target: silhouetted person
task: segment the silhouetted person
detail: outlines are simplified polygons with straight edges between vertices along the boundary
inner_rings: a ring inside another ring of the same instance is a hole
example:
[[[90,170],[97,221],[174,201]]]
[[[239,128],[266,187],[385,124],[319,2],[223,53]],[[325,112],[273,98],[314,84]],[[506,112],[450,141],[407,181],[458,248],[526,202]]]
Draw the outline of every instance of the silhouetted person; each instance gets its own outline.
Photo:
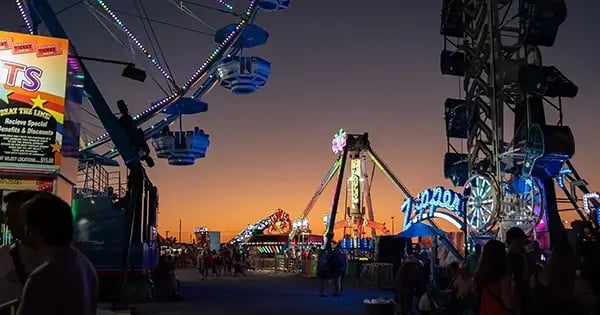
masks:
[[[416,293],[419,276],[420,264],[414,255],[408,255],[405,259],[395,275],[395,283],[394,283],[396,298],[400,304],[402,315],[412,314],[413,308],[413,303]]]
[[[528,238],[522,229],[518,227],[512,227],[506,232],[507,258],[507,272],[510,280],[515,290],[516,298],[515,306],[516,304],[519,309],[517,311],[526,306],[529,287],[530,272],[528,269],[528,261],[524,251]]]
[[[96,271],[87,258],[78,250],[72,246],[73,226],[73,218],[70,206],[57,196],[45,192],[37,195],[23,205],[26,231],[31,241],[32,247],[47,261],[29,275],[24,290],[22,299],[17,315],[95,315],[98,301],[98,292]]]
[[[128,136],[132,146],[133,146],[141,160],[145,161],[149,167],[153,167],[155,165],[153,159],[149,155],[150,149],[146,141],[144,132],[141,128],[137,128],[133,119],[128,110],[128,105],[122,100],[117,101],[117,106],[121,115],[118,119],[119,124],[121,125],[125,132]]]
[[[480,243],[476,243],[474,247],[474,251],[467,256],[466,263],[468,271],[472,274],[474,274],[477,268],[481,255],[482,247]]]
[[[0,249],[0,305],[21,297],[23,288],[29,274],[45,261],[31,249],[31,242],[25,230],[23,213],[21,210],[21,206],[36,195],[40,193],[39,191],[26,190],[9,193],[5,196],[3,201],[6,205],[6,223],[12,235],[16,242],[10,246],[5,246]]]
[[[513,313],[515,304],[514,297],[514,292],[511,287],[511,282],[509,274],[507,271],[507,256],[503,242],[495,240],[491,240],[486,243],[483,249],[481,258],[474,278],[475,290],[480,299],[478,315],[504,315]]]

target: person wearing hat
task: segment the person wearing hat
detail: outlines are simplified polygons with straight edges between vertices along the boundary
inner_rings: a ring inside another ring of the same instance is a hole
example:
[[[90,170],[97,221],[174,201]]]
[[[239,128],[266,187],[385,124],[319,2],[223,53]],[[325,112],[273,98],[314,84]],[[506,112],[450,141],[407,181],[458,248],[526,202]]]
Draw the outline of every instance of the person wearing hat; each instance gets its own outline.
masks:
[[[516,304],[521,309],[525,309],[529,288],[530,273],[528,269],[528,261],[524,251],[526,245],[528,241],[528,237],[521,228],[516,226],[511,228],[506,232],[507,260],[507,271],[508,275],[516,294],[517,299]]]

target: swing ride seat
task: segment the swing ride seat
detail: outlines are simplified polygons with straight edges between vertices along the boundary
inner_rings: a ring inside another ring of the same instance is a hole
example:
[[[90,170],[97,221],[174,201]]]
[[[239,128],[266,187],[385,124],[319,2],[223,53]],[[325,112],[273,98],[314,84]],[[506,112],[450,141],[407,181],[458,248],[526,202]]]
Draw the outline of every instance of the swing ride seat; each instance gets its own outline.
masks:
[[[257,5],[261,10],[269,12],[273,12],[288,9],[290,4],[291,0],[259,0]]]
[[[241,95],[250,94],[263,87],[266,85],[271,69],[271,64],[267,60],[254,56],[250,57],[236,56],[232,56],[224,59],[217,69],[221,82],[221,86],[232,91],[232,93]]]
[[[239,49],[250,48],[261,46],[266,44],[270,33],[258,26],[253,24],[250,24],[245,27],[242,33],[238,38],[234,44],[233,43],[234,47]],[[216,31],[214,39],[216,43],[220,44],[226,41],[228,36],[239,26],[236,24],[230,24]]]
[[[557,177],[562,169],[565,162],[574,156],[575,150],[575,144],[574,137],[571,130],[568,126],[557,126],[533,124],[529,131],[529,140],[526,149],[525,165],[523,167],[523,174],[538,177],[548,177],[553,178]]]

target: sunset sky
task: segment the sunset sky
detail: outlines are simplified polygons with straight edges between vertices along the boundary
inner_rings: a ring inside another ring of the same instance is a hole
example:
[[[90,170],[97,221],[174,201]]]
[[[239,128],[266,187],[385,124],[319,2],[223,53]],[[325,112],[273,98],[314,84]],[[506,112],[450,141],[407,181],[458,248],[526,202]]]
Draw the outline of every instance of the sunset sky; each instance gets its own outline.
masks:
[[[440,75],[439,56],[443,42],[439,34],[441,1],[406,0],[402,1],[293,0],[288,11],[260,14],[256,22],[271,34],[267,46],[244,51],[245,55],[257,55],[272,62],[272,73],[267,86],[253,95],[237,96],[218,86],[203,99],[210,104],[206,114],[183,118],[186,128],[201,127],[211,135],[211,144],[206,158],[189,167],[171,167],[162,159],[149,173],[160,192],[160,230],[176,237],[181,218],[183,241],[188,240],[195,226],[204,226],[222,232],[222,240],[227,240],[247,225],[281,208],[297,218],[335,158],[329,147],[333,136],[340,127],[355,133],[369,132],[373,147],[414,194],[428,187],[440,185],[451,186],[443,177],[442,161],[446,148],[443,120],[443,103],[446,97],[459,97],[458,78]],[[573,163],[594,188],[600,189],[600,174],[594,164],[600,152],[597,147],[597,121],[600,114],[600,90],[597,86],[600,69],[600,29],[597,15],[600,5],[597,1],[568,1],[569,17],[561,27],[555,47],[543,50],[544,64],[556,66],[580,87],[579,97],[565,102],[565,120],[576,136],[577,152]],[[202,63],[214,46],[213,38],[163,25],[152,24],[175,78],[180,84]],[[59,15],[81,55],[126,60],[132,60],[81,4]],[[120,78],[121,67],[90,64],[93,76],[112,105],[119,99],[129,101],[132,111],[138,112],[163,95],[149,79],[143,84]],[[391,227],[391,216],[395,217],[396,233],[401,223],[400,207],[405,197],[380,173],[376,173],[372,193],[376,219]],[[145,1],[149,17],[208,32],[212,30],[176,9],[166,1]],[[331,185],[314,208],[309,218],[316,232],[323,229],[322,216],[330,210],[333,190]],[[236,19],[191,6],[199,17],[217,28],[232,22]],[[137,18],[123,15],[124,20],[143,42],[148,42]],[[129,0],[116,9],[136,14]],[[75,1],[57,0],[56,10]],[[217,1],[195,0],[193,2],[218,6]],[[138,54],[136,64],[150,68]],[[240,0],[233,3],[239,7],[246,3]],[[110,5],[120,1],[105,1]]]

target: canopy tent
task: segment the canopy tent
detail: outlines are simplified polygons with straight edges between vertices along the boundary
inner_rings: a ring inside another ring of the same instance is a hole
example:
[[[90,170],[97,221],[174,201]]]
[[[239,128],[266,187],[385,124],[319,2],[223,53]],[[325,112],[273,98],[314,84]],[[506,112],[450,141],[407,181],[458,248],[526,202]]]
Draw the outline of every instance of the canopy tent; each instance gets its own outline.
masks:
[[[408,238],[434,236],[445,237],[446,233],[436,228],[426,224],[422,223],[414,223],[407,229],[398,234],[396,237]]]

